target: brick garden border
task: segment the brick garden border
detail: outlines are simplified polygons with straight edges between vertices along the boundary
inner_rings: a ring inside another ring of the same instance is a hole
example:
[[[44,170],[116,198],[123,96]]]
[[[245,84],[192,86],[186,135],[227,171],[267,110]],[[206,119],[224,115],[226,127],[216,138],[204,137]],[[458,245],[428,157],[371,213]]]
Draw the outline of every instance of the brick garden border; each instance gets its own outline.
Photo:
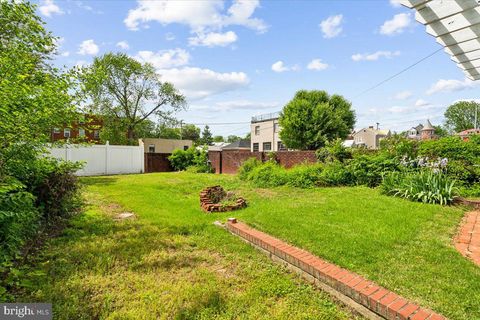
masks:
[[[269,254],[272,259],[282,262],[288,266],[298,269],[303,276],[313,279],[316,284],[325,289],[346,304],[354,308],[366,317],[373,319],[380,317],[393,320],[438,320],[446,318],[432,311],[419,306],[361,276],[328,262],[306,251],[290,245],[269,235],[254,229],[243,223],[239,222],[233,217],[225,225],[226,229],[258,248]],[[358,304],[371,313],[363,312],[354,306]]]
[[[480,210],[475,211],[467,212],[463,218],[456,236],[454,239],[454,243],[455,247],[463,256],[472,260],[476,264],[480,266]]]

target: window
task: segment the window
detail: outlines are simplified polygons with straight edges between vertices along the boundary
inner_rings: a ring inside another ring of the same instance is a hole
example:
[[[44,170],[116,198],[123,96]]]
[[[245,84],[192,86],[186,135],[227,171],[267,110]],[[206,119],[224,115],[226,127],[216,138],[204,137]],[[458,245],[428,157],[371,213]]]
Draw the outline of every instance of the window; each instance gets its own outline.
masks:
[[[279,132],[279,130],[280,128],[278,123],[274,123],[274,127],[272,128],[274,128],[274,132]]]
[[[71,132],[70,128],[64,128],[64,137],[66,138],[70,138],[71,134]]]
[[[278,141],[277,144],[277,150],[281,151],[286,150],[286,148],[284,144],[280,141]]]
[[[188,150],[189,147],[188,146],[184,146],[183,149],[184,151]]]
[[[255,135],[259,135],[260,133],[260,126],[255,126]]]
[[[85,135],[85,129],[81,128],[79,130],[79,137],[84,137]]]
[[[99,130],[94,130],[94,139],[99,139],[100,138],[99,134]]]
[[[54,127],[53,132],[56,134],[60,133],[60,129],[59,128],[55,128]]]
[[[151,153],[155,153],[155,146],[154,144],[150,144],[148,148],[148,152]]]
[[[258,152],[259,150],[259,143],[253,143],[253,150],[254,152]]]
[[[263,145],[263,151],[271,151],[272,144],[270,143],[272,142],[264,142]]]

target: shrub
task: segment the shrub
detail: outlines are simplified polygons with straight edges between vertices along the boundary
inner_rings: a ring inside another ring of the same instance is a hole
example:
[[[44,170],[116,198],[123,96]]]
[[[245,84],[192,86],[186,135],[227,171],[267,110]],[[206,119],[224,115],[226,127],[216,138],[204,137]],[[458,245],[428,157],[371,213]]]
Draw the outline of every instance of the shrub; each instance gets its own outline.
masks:
[[[277,164],[270,162],[266,162],[261,165],[254,168],[248,175],[248,180],[252,181],[256,185],[260,187],[272,187],[284,185],[288,182],[288,178],[285,169]]]
[[[343,162],[347,160],[352,158],[352,153],[351,149],[345,147],[341,139],[336,139],[336,140],[328,142],[325,147],[317,150],[316,153],[317,160],[321,162],[325,162],[338,161]]]
[[[178,149],[173,151],[172,154],[168,158],[174,170],[179,171],[187,170],[187,168],[190,168],[189,171],[192,172],[209,173],[214,172],[210,165],[208,161],[208,154],[206,150],[198,150],[194,147],[191,147],[186,150]]]
[[[447,158],[450,160],[461,160],[471,164],[480,164],[480,138],[474,136],[473,135],[469,141],[464,141],[458,137],[454,136],[450,136],[436,140],[421,141],[418,154],[421,156],[427,156],[431,158]]]
[[[319,185],[320,178],[323,168],[323,164],[301,164],[303,165],[298,165],[286,171],[287,177],[287,185],[295,187],[306,188],[311,188]]]
[[[248,176],[253,169],[261,165],[262,163],[261,161],[254,157],[252,157],[243,162],[241,166],[239,167],[238,171],[238,175],[241,180],[248,180]]]
[[[374,155],[360,155],[349,162],[346,169],[351,173],[351,177],[357,185],[365,185],[371,187],[376,187],[382,182],[382,178],[385,173],[399,170],[399,161],[386,154],[378,154]]]
[[[338,162],[332,162],[324,167],[321,173],[319,178],[319,182],[318,182],[320,186],[343,186],[350,185],[354,184],[353,176],[344,165]]]
[[[456,195],[456,191],[454,187],[455,181],[450,179],[448,176],[441,172],[435,172],[432,170],[423,170],[418,172],[391,172],[384,177],[381,187],[382,193],[408,199],[412,201],[416,201],[426,203],[432,203],[444,205],[451,203]]]
[[[380,141],[380,152],[385,153],[393,157],[400,158],[404,157],[413,158],[417,156],[418,141],[410,139],[402,135],[398,134],[393,135],[385,138]]]

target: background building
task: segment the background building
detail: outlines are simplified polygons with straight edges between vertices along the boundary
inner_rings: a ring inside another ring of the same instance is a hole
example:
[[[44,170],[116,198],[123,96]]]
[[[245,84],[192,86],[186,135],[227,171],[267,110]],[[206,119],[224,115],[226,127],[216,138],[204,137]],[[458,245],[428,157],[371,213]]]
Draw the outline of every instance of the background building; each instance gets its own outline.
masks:
[[[375,129],[374,126],[369,126],[368,128],[364,128],[360,130],[353,134],[354,144],[359,147],[363,146],[369,149],[378,149],[380,146],[380,140],[391,135],[390,130]]]
[[[191,140],[164,139],[160,138],[145,138],[141,140],[143,140],[145,153],[171,153],[177,149],[187,150],[189,148],[193,145],[193,141]]]
[[[278,121],[279,116],[279,112],[251,117],[251,151],[254,152],[258,151],[262,152],[287,150],[281,141],[279,137],[280,127]]]

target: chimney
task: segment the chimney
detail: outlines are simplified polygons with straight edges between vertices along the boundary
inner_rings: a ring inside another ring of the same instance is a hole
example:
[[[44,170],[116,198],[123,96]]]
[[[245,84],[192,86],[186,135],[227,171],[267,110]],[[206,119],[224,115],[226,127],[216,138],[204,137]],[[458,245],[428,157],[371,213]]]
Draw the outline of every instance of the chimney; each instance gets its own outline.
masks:
[[[379,130],[379,123],[377,121],[376,126],[376,130]]]
[[[373,129],[375,127],[373,126],[369,126],[369,129]]]

